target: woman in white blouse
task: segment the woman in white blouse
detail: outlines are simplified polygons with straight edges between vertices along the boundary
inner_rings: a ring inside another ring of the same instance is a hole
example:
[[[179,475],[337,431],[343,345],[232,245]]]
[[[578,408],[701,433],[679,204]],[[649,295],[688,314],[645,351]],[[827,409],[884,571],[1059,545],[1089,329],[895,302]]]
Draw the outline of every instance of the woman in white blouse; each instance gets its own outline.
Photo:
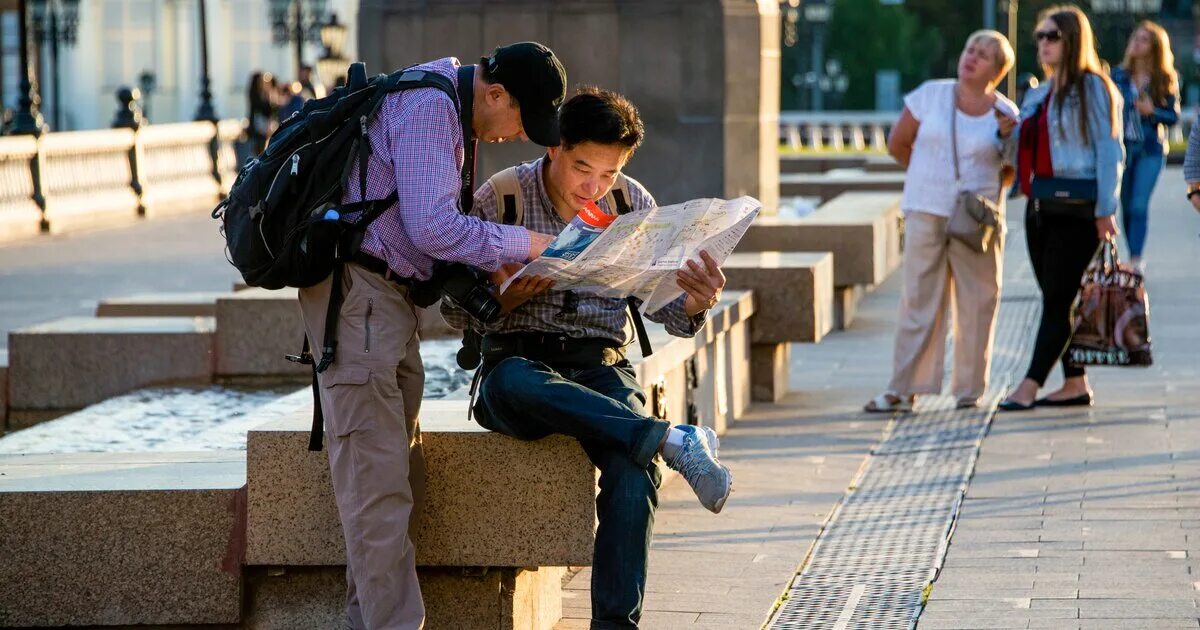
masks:
[[[947,325],[952,322],[954,337],[954,365],[952,391],[960,408],[975,406],[986,389],[1002,269],[1003,233],[999,230],[984,254],[947,236],[947,227],[959,189],[972,191],[1003,204],[1005,144],[1011,142],[1020,110],[1008,99],[994,91],[996,86],[1013,65],[1014,53],[1008,40],[998,32],[984,29],[971,35],[960,57],[957,80],[929,80],[905,97],[905,107],[889,138],[889,153],[907,170],[901,206],[905,219],[905,247],[903,257],[903,286],[894,351],[893,375],[887,390],[868,402],[864,409],[871,412],[910,411],[916,395],[941,393]],[[956,187],[951,120],[954,116],[959,182]]]

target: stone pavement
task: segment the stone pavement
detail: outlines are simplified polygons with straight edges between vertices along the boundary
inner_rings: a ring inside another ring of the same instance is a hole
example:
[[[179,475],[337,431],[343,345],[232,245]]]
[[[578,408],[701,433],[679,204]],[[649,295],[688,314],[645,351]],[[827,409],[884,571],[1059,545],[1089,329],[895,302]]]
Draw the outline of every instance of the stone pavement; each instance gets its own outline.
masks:
[[[102,229],[52,236],[45,235],[0,246],[0,328],[0,350],[7,348],[8,333],[14,329],[70,315],[92,315],[101,299],[151,292],[211,292],[228,291],[239,277],[236,271],[224,258],[224,243],[217,231],[218,224],[204,212],[175,216],[160,217],[119,228]]]
[[[939,579],[935,583],[919,628],[1200,628],[1197,597],[1200,545],[1200,368],[1200,330],[1193,325],[1200,310],[1195,265],[1200,258],[1200,217],[1182,200],[1182,173],[1174,168],[1166,170],[1152,202],[1148,281],[1155,365],[1148,369],[1094,369],[1091,374],[1097,402],[1095,408],[998,415],[985,442]]]
[[[653,629],[692,628],[757,628],[763,624],[869,451],[882,437],[888,418],[861,414],[861,405],[885,386],[889,374],[894,315],[899,297],[899,277],[895,274],[883,285],[865,297],[851,331],[833,333],[817,344],[793,344],[789,396],[777,405],[757,405],[721,438],[721,458],[735,472],[734,491],[722,513],[714,516],[702,508],[686,483],[675,477],[661,492],[652,547],[643,627]],[[556,627],[561,630],[588,628],[591,570],[585,569],[570,581],[564,599],[564,620]]]

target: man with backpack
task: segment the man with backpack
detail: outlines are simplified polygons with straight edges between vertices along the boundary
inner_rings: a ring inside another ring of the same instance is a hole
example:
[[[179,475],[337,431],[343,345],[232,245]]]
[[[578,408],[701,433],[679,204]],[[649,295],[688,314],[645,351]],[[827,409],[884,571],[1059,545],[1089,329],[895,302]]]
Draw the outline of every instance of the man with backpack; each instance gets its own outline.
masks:
[[[437,260],[456,262],[491,271],[507,263],[522,263],[537,257],[552,238],[521,227],[488,223],[466,214],[471,201],[475,139],[493,143],[527,138],[546,147],[558,144],[556,109],[565,96],[565,70],[551,51],[538,43],[526,42],[502,47],[475,66],[461,66],[451,57],[408,68],[399,79],[431,73],[443,88],[404,89],[385,95],[374,117],[362,116],[364,173],[358,160],[348,173],[340,210],[344,214],[363,200],[390,200],[361,234],[361,245],[338,253],[347,259],[330,277],[299,292],[307,338],[316,347],[320,373],[315,383],[328,437],[331,476],[347,547],[347,619],[353,629],[408,630],[423,627],[425,615],[408,528],[423,495],[424,468],[418,421],[424,378],[417,333],[417,316],[410,292],[415,281],[429,280]],[[298,152],[290,173],[304,172]],[[330,313],[337,323],[327,328]]]
[[[682,474],[707,509],[720,512],[731,490],[732,475],[717,459],[718,438],[709,428],[671,425],[646,413],[646,398],[623,351],[627,341],[626,324],[637,302],[572,291],[552,291],[549,279],[523,275],[500,298],[503,316],[488,325],[443,300],[442,313],[452,326],[482,331],[478,400],[473,407],[474,418],[485,428],[530,441],[557,433],[575,437],[601,473],[592,585],[592,628],[635,628],[641,618],[651,531],[661,477],[653,458],[661,453],[669,466]],[[655,206],[651,193],[620,172],[644,136],[643,125],[635,107],[619,94],[587,87],[563,105],[559,113],[560,146],[548,148],[547,156],[496,174],[476,192],[473,212],[489,221],[517,225],[552,235],[562,232],[583,207],[593,202],[609,216]],[[691,337],[704,325],[709,309],[715,305],[726,281],[714,259],[702,252],[703,264],[692,262],[676,278],[686,294],[648,317],[676,336]],[[647,353],[644,332],[634,310],[634,322]],[[507,267],[495,276],[497,283],[515,269]]]

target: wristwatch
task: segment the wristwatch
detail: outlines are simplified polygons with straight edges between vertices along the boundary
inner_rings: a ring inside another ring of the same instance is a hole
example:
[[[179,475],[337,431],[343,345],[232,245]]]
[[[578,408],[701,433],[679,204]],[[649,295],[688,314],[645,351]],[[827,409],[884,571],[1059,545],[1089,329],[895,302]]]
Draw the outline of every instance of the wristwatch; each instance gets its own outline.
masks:
[[[1189,202],[1194,195],[1200,194],[1200,182],[1196,182],[1188,185],[1188,191],[1186,197]]]

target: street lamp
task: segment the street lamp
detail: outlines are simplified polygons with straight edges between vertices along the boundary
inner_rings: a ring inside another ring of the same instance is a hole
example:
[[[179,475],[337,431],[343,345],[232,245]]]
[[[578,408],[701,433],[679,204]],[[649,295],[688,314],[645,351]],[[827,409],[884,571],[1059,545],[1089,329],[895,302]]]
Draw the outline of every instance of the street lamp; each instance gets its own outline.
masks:
[[[205,0],[198,0],[201,61],[201,72],[202,70],[200,101],[194,120],[199,121],[208,121],[215,122],[217,118],[212,101],[207,40],[206,5]]]
[[[303,43],[320,43],[319,29],[326,10],[327,0],[270,0],[270,16],[274,43],[278,46],[284,46],[292,42],[295,46],[295,77],[298,78],[303,64]]]
[[[818,75],[820,75],[824,64],[823,60],[825,31],[826,25],[831,16],[831,8],[825,0],[809,0],[803,7],[804,19],[812,25],[812,48],[811,56],[812,68],[811,75],[815,80],[809,82],[811,89],[811,110],[820,111],[824,109],[824,96]]]
[[[317,69],[320,80],[329,88],[336,87],[339,78],[343,78],[348,66],[348,61],[342,54],[347,32],[346,27],[339,22],[335,13],[331,13],[328,21],[320,27],[320,38],[325,50],[317,62]]]
[[[39,110],[40,99],[30,60],[30,49],[28,0],[19,0],[19,36],[21,79],[19,87],[20,96],[10,132],[15,135],[39,135],[45,131],[43,119]]]
[[[75,45],[79,19],[79,0],[32,0],[32,16],[34,31],[34,38],[39,47],[48,40],[52,80],[52,100],[54,107],[54,129],[63,129],[63,111],[60,94],[59,48],[61,44],[69,47]]]

